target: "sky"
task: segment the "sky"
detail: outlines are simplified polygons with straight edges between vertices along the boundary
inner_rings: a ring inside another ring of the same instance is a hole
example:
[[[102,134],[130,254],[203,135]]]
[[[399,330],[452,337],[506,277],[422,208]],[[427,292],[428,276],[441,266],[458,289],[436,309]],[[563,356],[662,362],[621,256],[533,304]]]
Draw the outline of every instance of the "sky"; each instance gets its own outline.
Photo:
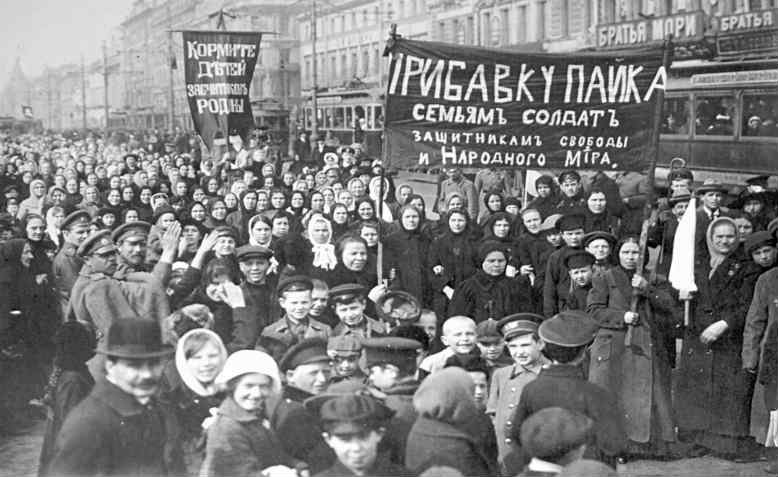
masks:
[[[87,62],[101,57],[102,40],[109,40],[112,33],[127,16],[134,0],[0,0],[0,16],[3,20],[3,26],[0,30],[0,87],[6,83],[17,56],[21,57],[22,71],[30,78],[42,73],[47,65],[54,66],[69,63],[79,63],[82,53]]]

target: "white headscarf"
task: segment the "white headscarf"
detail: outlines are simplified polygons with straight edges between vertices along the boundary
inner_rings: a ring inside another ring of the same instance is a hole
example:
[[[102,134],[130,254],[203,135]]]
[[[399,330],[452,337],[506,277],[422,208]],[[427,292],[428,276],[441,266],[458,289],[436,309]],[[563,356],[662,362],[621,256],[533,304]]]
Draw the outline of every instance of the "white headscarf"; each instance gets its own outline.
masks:
[[[175,358],[175,364],[181,378],[185,385],[199,396],[212,396],[217,390],[213,383],[209,386],[204,386],[193,374],[186,363],[187,359],[185,355],[185,345],[188,340],[197,335],[206,335],[211,342],[215,344],[220,354],[222,366],[226,363],[228,353],[220,337],[213,331],[203,328],[199,328],[188,331],[177,342]]]
[[[380,213],[375,214],[383,221],[389,223],[393,222],[394,218],[385,200],[389,192],[389,185],[388,180],[384,179],[384,183],[383,200],[379,201],[380,185],[381,178],[377,176],[372,178],[368,186],[368,193],[374,204],[374,209],[379,212],[379,202],[380,204]]]
[[[330,242],[332,238],[332,227],[330,221],[320,214],[313,214],[309,220],[307,228],[308,238],[312,245],[312,251],[314,255],[312,266],[327,270],[333,270],[337,264],[334,245]],[[313,238],[312,229],[317,222],[325,223],[328,230],[328,236],[325,243],[316,243]]]

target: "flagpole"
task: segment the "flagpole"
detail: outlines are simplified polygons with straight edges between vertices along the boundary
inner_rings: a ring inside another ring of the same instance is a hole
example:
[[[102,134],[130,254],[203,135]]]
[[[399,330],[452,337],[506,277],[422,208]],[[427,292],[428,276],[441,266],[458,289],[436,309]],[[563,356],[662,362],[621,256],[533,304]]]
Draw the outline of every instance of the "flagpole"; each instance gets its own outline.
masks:
[[[377,199],[377,211],[379,234],[376,269],[378,285],[382,284],[383,272],[383,238],[384,230],[382,217],[384,208],[385,178],[387,165],[388,167],[385,130],[386,120],[383,120],[383,127],[381,145],[381,167],[379,187],[379,196]],[[397,25],[393,23],[390,28],[389,38],[392,42],[397,36],[396,32]],[[387,94],[384,90],[384,106],[383,110],[386,119]],[[379,86],[383,83],[382,73],[379,73]]]
[[[652,126],[652,133],[653,153],[650,160],[647,179],[648,183],[648,197],[643,213],[643,222],[640,235],[637,271],[640,276],[644,276],[644,266],[647,249],[648,230],[656,209],[654,208],[655,196],[654,187],[655,171],[660,153],[660,132],[662,120],[662,114],[664,99],[664,89],[659,89],[657,93]],[[668,35],[663,45],[663,55],[662,64],[666,74],[669,70],[673,52],[672,35]],[[630,306],[630,311],[637,314],[640,292],[639,288],[633,288]],[[625,338],[625,346],[630,347],[632,343],[633,326],[628,326]]]

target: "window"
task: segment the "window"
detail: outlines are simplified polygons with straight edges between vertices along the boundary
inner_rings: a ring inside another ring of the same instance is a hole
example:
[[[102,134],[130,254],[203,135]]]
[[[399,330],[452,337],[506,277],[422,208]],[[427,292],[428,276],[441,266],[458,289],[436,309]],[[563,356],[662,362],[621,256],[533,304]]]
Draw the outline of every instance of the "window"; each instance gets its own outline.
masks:
[[[438,39],[445,42],[446,40],[445,22],[441,21],[439,22],[438,23]]]
[[[509,8],[504,8],[500,10],[500,22],[502,27],[502,31],[500,40],[500,44],[504,46],[510,44],[509,12]]]
[[[405,1],[403,0],[399,0],[398,3],[397,13],[396,17],[399,18],[404,18],[405,16]]]
[[[774,89],[770,91],[756,92],[749,91],[744,93],[743,98],[742,133],[742,137],[761,137],[778,138],[778,94]]]
[[[465,44],[465,29],[464,25],[462,21],[458,19],[453,19],[454,42],[460,44]]]
[[[371,19],[371,24],[377,24],[382,21],[383,21],[380,14],[380,10],[378,6],[375,6],[373,10],[372,21]],[[366,17],[367,16],[367,12],[365,12]]]
[[[346,22],[346,17],[345,15],[341,15],[340,20],[340,27],[339,32],[346,32],[348,28],[347,29]]]
[[[681,97],[666,97],[664,102],[663,119],[661,130],[662,134],[681,135],[689,135],[689,110],[690,102],[687,96]]]
[[[723,94],[721,95],[697,97],[695,104],[695,134],[698,136],[733,136],[734,132],[734,125],[736,110],[734,97],[730,94]]]
[[[492,30],[491,25],[491,16],[489,12],[485,12],[482,16],[482,19],[481,23],[482,27],[481,40],[478,45],[490,45],[491,33]]]
[[[310,57],[306,57],[305,62],[305,78],[306,84],[310,85],[311,81],[312,81],[312,76],[311,61]]]
[[[351,52],[351,69],[350,67],[352,77],[357,77],[358,75],[358,56],[356,51]]]
[[[341,65],[340,70],[340,75],[337,76],[341,78],[342,79],[346,77],[347,77],[349,70],[347,60],[347,55],[344,51],[340,56]]]
[[[518,37],[517,39],[519,43],[523,43],[527,42],[527,35],[526,31],[527,27],[527,9],[526,5],[522,5],[518,7],[517,32]]]
[[[363,9],[362,12],[362,25],[363,27],[366,26],[370,24],[368,18],[368,13],[367,9]]]
[[[328,84],[332,84],[332,83],[338,75],[337,74],[337,59],[336,55],[333,54],[330,59],[331,64],[330,73],[330,77],[328,83]]]
[[[362,70],[362,76],[367,76],[369,72],[369,52],[367,48],[362,49],[362,62],[361,66]]]
[[[494,46],[500,46],[504,45],[503,41],[503,33],[504,25],[501,19],[497,14],[491,17],[489,45]]]
[[[465,42],[468,44],[474,44],[475,27],[474,16],[468,16],[466,23],[466,37]]]
[[[352,11],[351,14],[351,28],[354,29],[358,28],[359,26],[357,23],[357,15],[356,11]]]
[[[351,106],[348,106],[344,108],[345,112],[345,120],[344,127],[348,129],[350,129],[354,127],[353,109]]]

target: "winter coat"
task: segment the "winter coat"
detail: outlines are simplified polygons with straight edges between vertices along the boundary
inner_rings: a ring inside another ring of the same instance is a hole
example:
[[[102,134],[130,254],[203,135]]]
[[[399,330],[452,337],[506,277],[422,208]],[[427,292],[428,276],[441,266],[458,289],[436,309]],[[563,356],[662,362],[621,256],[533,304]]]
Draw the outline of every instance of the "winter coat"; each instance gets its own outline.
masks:
[[[778,392],[778,347],[778,269],[774,268],[760,276],[756,283],[752,300],[746,317],[745,328],[743,334],[742,365],[745,370],[758,371],[759,382],[765,385],[767,395],[769,389],[773,396]],[[772,402],[767,404],[770,410],[778,409],[778,402]]]
[[[385,273],[389,273],[394,268],[396,275],[392,283],[392,288],[408,292],[414,296],[424,305],[428,303],[429,288],[427,271],[429,255],[429,249],[431,241],[426,235],[417,231],[411,231],[401,230],[388,236],[384,242],[385,250]]]
[[[628,347],[624,344],[628,328],[624,321],[624,313],[630,310],[632,293],[631,279],[627,271],[620,267],[613,267],[602,275],[594,277],[588,300],[588,311],[600,327],[591,348],[591,357],[588,379],[613,393],[623,414],[627,437],[632,441],[644,443],[655,437],[665,441],[674,441],[674,435],[670,389],[670,373],[671,367],[666,348],[666,330],[672,330],[672,325],[661,318],[672,313],[673,298],[663,290],[650,286],[639,299],[638,308],[640,319],[637,325],[631,327],[632,346]]]
[[[535,311],[529,281],[524,275],[511,278],[502,275],[497,277],[489,276],[482,270],[466,280],[455,290],[449,307],[448,316],[463,315],[473,318],[477,323],[491,318],[498,319],[514,313]]]
[[[744,289],[743,264],[733,257],[726,257],[709,279],[710,267],[708,259],[699,260],[695,266],[695,282],[699,290],[691,302],[691,322],[685,331],[674,401],[679,428],[685,431],[708,431],[727,436],[745,436],[749,435],[750,408],[755,376],[743,370],[741,358],[744,327],[749,304],[746,299],[752,292]],[[703,344],[698,337],[710,325],[721,320],[726,321],[728,328],[717,340],[708,345]]]
[[[265,468],[276,465],[283,465],[294,468],[299,462],[290,456],[283,450],[280,441],[266,416],[251,413],[238,406],[232,397],[226,397],[220,406],[218,415],[207,431],[206,456],[200,472],[201,477],[222,476],[247,476],[258,475]]]
[[[153,400],[144,407],[133,397],[107,381],[99,381],[91,393],[73,409],[66,419],[57,437],[47,475],[58,476],[144,476],[184,475],[184,466],[179,444],[179,429],[174,414],[165,406]]]

